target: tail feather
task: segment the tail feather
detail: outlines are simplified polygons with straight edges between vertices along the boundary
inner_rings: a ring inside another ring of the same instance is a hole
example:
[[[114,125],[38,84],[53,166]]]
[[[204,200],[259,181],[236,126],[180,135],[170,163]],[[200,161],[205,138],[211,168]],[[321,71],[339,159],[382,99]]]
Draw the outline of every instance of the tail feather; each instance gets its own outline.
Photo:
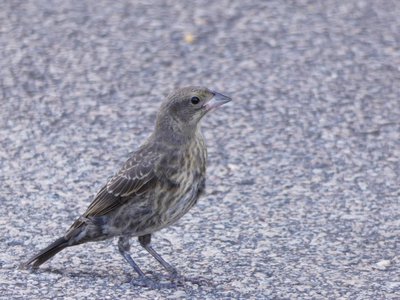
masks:
[[[55,241],[47,247],[42,250],[37,254],[28,260],[23,266],[27,268],[31,267],[36,268],[48,260],[59,252],[70,245],[68,245],[68,241],[66,238],[62,237]]]

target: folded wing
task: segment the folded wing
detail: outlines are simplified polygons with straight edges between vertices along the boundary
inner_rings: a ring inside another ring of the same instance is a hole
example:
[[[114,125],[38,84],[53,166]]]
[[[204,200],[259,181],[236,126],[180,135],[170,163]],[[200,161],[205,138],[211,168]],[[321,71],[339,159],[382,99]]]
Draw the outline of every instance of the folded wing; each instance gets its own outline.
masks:
[[[122,205],[128,201],[135,201],[136,196],[146,193],[155,181],[156,180],[155,171],[155,164],[157,160],[157,155],[155,155],[150,151],[146,151],[143,149],[137,152],[128,160],[117,174],[112,177],[104,187],[100,190],[91,204],[88,208],[84,215],[85,217],[102,216]]]

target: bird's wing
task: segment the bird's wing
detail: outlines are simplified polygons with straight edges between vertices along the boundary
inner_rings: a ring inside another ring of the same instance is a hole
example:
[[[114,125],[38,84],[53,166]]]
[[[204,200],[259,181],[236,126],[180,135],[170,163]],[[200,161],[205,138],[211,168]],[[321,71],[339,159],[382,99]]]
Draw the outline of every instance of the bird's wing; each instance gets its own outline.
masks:
[[[152,185],[151,183],[156,180],[155,171],[155,163],[157,159],[157,155],[154,155],[152,151],[146,151],[143,149],[136,152],[124,165],[118,173],[111,178],[108,182],[98,193],[93,201],[88,208],[84,215],[86,217],[100,216],[104,215],[125,203],[129,200],[133,199],[135,195],[139,195],[145,193]]]

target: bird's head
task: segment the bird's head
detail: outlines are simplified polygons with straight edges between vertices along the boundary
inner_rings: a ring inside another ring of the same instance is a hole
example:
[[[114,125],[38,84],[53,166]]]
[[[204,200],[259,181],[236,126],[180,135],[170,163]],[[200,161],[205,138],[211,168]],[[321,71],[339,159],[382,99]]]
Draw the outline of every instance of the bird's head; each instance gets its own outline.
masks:
[[[157,119],[157,128],[162,129],[161,127],[169,127],[164,129],[177,131],[190,134],[192,130],[196,130],[198,124],[202,117],[209,112],[230,101],[231,101],[231,98],[203,87],[198,87],[192,86],[175,90],[175,91],[168,95],[168,96],[161,106]]]

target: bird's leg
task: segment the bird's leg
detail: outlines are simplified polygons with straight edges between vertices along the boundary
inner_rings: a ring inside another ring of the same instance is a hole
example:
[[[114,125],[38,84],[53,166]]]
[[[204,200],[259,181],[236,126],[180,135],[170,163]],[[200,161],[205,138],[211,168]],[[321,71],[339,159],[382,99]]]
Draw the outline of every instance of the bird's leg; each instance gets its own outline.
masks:
[[[146,234],[148,235],[139,236],[138,239],[142,247],[148,251],[168,272],[175,278],[179,277],[177,270],[163,259],[153,248],[151,245],[151,234]]]
[[[184,283],[187,281],[198,285],[202,285],[206,284],[208,285],[212,284],[207,280],[202,278],[189,278],[181,276],[175,268],[168,263],[155,251],[151,245],[151,234],[149,234],[138,237],[138,239],[141,245],[145,249],[170,273],[172,279],[179,285],[185,285]]]
[[[128,252],[129,252],[130,248],[129,238],[127,237],[121,236],[118,241],[118,249],[121,254],[125,259],[133,268],[137,273],[138,273],[139,277],[145,277],[145,275],[141,269],[139,267],[134,261]]]
[[[130,280],[132,284],[145,287],[149,287],[154,289],[167,288],[171,288],[175,287],[175,285],[167,284],[162,284],[154,281],[146,276],[144,273],[135,262],[132,258],[128,252],[130,248],[129,238],[124,236],[121,236],[118,241],[118,247],[119,251],[125,259],[133,268],[138,274],[138,278]]]
[[[121,236],[118,241],[118,247],[119,251],[121,254],[125,259],[133,268],[138,274],[140,276],[136,279],[132,279],[131,283],[136,285],[149,287],[154,288],[160,288],[161,286],[152,280],[146,277],[144,273],[135,262],[132,258],[128,252],[130,248],[129,238],[127,237]]]

